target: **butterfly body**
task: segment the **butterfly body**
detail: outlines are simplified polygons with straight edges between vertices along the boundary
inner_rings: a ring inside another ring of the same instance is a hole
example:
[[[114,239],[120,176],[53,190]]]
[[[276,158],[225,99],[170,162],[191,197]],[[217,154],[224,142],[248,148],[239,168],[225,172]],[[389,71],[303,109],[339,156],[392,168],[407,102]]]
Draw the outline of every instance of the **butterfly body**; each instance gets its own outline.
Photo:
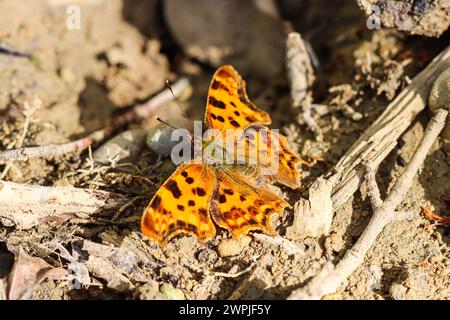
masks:
[[[281,213],[288,203],[267,188],[267,183],[278,182],[293,188],[299,187],[300,176],[296,166],[301,160],[288,147],[285,138],[280,134],[270,131],[265,125],[272,123],[269,116],[265,111],[258,108],[249,100],[245,91],[245,83],[234,68],[227,65],[218,69],[214,75],[209,90],[205,120],[210,133],[202,143],[199,152],[195,152],[191,162],[180,165],[176,170],[159,189],[145,210],[141,225],[143,233],[161,245],[165,245],[169,239],[180,233],[188,233],[196,235],[199,241],[203,242],[216,234],[215,224],[227,230],[236,238],[251,230],[259,230],[272,235],[276,233],[271,226],[271,216],[276,213]]]

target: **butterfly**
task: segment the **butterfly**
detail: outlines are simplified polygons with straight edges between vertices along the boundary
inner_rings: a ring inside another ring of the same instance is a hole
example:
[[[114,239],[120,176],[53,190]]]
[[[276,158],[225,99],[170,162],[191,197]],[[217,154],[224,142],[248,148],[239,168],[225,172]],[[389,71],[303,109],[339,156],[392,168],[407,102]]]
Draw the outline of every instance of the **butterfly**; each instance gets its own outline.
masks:
[[[270,235],[276,234],[271,224],[272,214],[279,213],[289,206],[287,202],[267,188],[268,183],[280,183],[292,188],[300,188],[300,174],[297,166],[302,160],[289,149],[285,136],[269,129],[267,125],[271,124],[271,119],[268,113],[254,105],[247,96],[245,82],[232,66],[226,65],[219,68],[215,73],[210,84],[204,121],[208,129],[213,129],[219,133],[216,138],[231,130],[245,133],[237,138],[243,141],[244,149],[248,152],[241,163],[226,164],[210,162],[204,154],[201,162],[182,163],[159,189],[149,203],[142,216],[141,227],[143,234],[163,246],[173,237],[179,233],[192,234],[202,243],[216,235],[216,225],[229,231],[234,238],[248,233],[251,230],[259,230]],[[275,156],[277,163],[277,172],[264,173]],[[214,140],[202,145],[203,151],[213,144]],[[252,148],[257,150],[256,156],[248,155]]]

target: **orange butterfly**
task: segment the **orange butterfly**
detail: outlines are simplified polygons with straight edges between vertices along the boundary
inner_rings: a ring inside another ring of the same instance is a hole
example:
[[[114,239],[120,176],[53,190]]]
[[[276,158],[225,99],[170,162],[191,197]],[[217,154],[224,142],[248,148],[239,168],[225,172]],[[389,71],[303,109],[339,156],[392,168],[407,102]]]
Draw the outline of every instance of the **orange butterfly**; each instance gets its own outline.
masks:
[[[209,90],[205,118],[208,129],[215,129],[221,134],[230,129],[240,129],[246,133],[252,129],[251,134],[241,135],[245,142],[246,155],[243,164],[220,164],[209,161],[203,156],[201,163],[188,163],[180,165],[177,169],[158,190],[144,212],[141,223],[142,232],[163,247],[174,235],[181,233],[195,234],[199,241],[203,242],[215,236],[217,230],[212,222],[227,230],[236,238],[252,230],[260,230],[271,235],[276,234],[271,225],[271,216],[284,210],[289,204],[264,186],[269,182],[278,182],[293,188],[300,187],[300,175],[296,165],[302,160],[290,150],[283,135],[271,132],[265,125],[271,124],[270,116],[264,111],[258,108],[248,99],[245,88],[245,83],[233,66],[226,65],[219,68],[213,76]],[[275,173],[264,174],[267,164],[276,155],[271,149],[277,152],[278,169]],[[258,161],[254,164],[253,157],[248,155],[251,148],[256,148]],[[211,141],[202,145],[203,151],[215,141]]]

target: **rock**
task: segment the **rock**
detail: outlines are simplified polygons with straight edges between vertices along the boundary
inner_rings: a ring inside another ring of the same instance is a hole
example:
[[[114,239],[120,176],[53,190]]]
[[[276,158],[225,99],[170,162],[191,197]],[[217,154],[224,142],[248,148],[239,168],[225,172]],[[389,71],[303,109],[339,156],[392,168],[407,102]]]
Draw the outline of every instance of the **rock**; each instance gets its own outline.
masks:
[[[171,117],[167,120],[168,124],[180,129],[175,129],[163,123],[158,123],[151,127],[148,131],[146,141],[146,145],[153,151],[160,155],[165,157],[170,155],[173,147],[183,140],[178,140],[172,141],[172,133],[176,130],[180,130],[180,134],[185,135],[183,139],[188,139],[187,138],[186,134],[192,130],[193,122],[188,119],[178,117]],[[191,142],[184,140],[188,142],[190,144]]]
[[[118,163],[122,162],[131,161],[137,157],[141,151],[145,141],[146,133],[144,130],[138,129],[134,129],[123,132],[116,136],[111,139],[105,143],[94,152],[93,157],[94,161],[103,164],[108,165],[112,162]]]
[[[179,142],[175,141],[171,141],[171,136],[174,129],[173,129],[166,125],[161,123],[151,128],[147,135],[146,140],[146,144],[151,150],[160,155],[165,157],[170,155],[172,148]]]
[[[168,283],[163,283],[160,288],[160,292],[166,295],[168,299],[173,300],[185,300],[185,297],[183,292],[179,289],[173,287],[173,285]]]
[[[219,256],[224,257],[230,256],[234,256],[240,254],[245,247],[248,246],[251,241],[251,238],[247,236],[244,236],[237,239],[225,239],[220,242],[217,248]]]
[[[164,12],[167,23],[174,37],[188,55],[217,67],[223,64],[231,64],[244,75],[251,74],[264,79],[270,78],[283,72],[284,62],[285,35],[282,21],[273,0],[242,1],[238,0],[219,1],[201,0],[186,1],[182,0],[166,0],[164,8]]]
[[[450,112],[450,68],[445,69],[435,81],[432,87],[429,98],[429,106],[430,110],[434,112],[438,109],[441,108],[445,109]],[[447,120],[445,128],[443,130],[442,135],[445,140],[450,140],[450,116],[447,116]]]
[[[407,288],[401,284],[395,283],[393,283],[390,288],[389,291],[390,296],[395,300],[405,300],[406,298],[406,293],[408,289],[409,288]]]
[[[218,255],[217,257],[217,252],[208,248],[205,248],[205,249],[199,252],[197,256],[197,260],[202,263],[213,264],[217,261]]]

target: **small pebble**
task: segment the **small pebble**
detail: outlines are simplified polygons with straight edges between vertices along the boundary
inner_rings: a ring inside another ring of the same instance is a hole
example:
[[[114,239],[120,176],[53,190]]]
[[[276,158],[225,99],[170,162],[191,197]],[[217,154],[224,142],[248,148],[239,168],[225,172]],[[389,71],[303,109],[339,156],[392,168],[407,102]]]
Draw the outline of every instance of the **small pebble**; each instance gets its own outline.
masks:
[[[185,300],[185,298],[184,294],[180,289],[174,288],[172,284],[168,283],[163,283],[160,288],[160,292],[167,296],[168,299],[173,300]]]
[[[406,298],[406,293],[408,289],[404,285],[396,283],[393,283],[390,288],[389,291],[390,296],[395,300],[405,300]]]
[[[243,249],[249,245],[251,241],[251,238],[247,236],[244,236],[237,239],[225,239],[220,242],[217,248],[219,256],[224,257],[237,255],[241,253]]]
[[[198,261],[202,263],[214,264],[216,261],[218,257],[217,252],[213,250],[206,248],[198,253],[197,258]]]
[[[145,142],[145,138],[146,134],[145,130],[135,129],[123,132],[109,140],[97,149],[93,154],[93,158],[95,162],[108,165],[112,162],[118,163],[131,161],[137,158],[140,153]]]

